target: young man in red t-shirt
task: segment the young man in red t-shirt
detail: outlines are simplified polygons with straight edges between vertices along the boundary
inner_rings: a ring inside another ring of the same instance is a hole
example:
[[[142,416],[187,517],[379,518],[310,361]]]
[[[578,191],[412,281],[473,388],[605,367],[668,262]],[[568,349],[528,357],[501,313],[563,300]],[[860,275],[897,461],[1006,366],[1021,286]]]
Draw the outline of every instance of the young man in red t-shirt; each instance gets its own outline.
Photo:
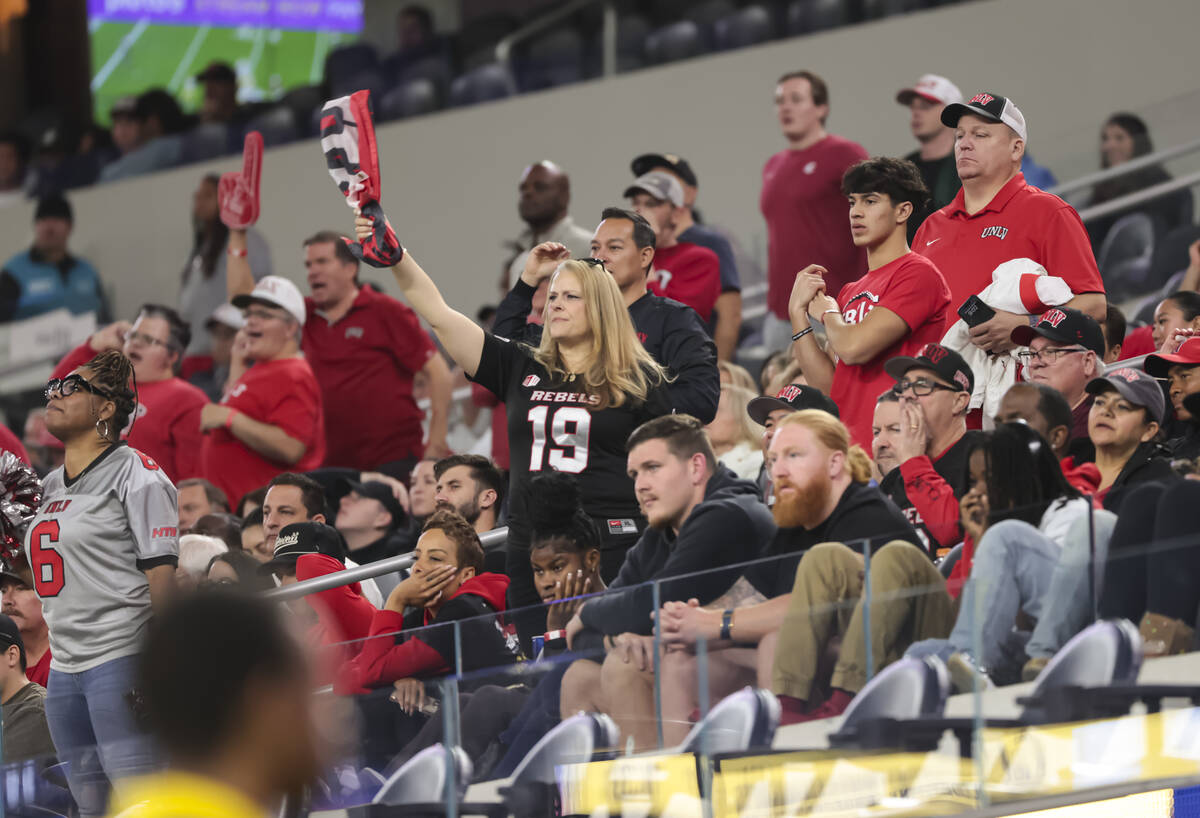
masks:
[[[910,251],[906,239],[907,221],[929,195],[917,168],[907,160],[876,158],[857,163],[843,175],[842,189],[849,202],[850,231],[854,244],[868,251],[868,274],[842,287],[835,301],[826,291],[828,270],[820,264],[811,264],[795,276],[789,307],[793,337],[793,353],[808,382],[832,396],[855,443],[870,451],[875,397],[892,386],[893,380],[884,370],[884,362],[893,357],[913,355],[927,344],[940,342],[946,331],[951,292],[937,267],[927,259]],[[823,323],[836,364],[817,342],[810,321]]]
[[[836,293],[847,283],[861,277],[867,271],[865,253],[850,240],[845,231],[845,200],[840,188],[844,172],[855,163],[868,157],[867,151],[857,143],[826,132],[825,122],[830,110],[827,84],[818,76],[805,70],[786,74],[776,83],[775,108],[788,147],[770,157],[764,165],[760,207],[768,228],[768,313],[764,329],[764,341],[771,350],[787,347],[789,332],[788,302],[796,271],[813,262],[827,269],[827,292]]]
[[[632,209],[647,220],[655,231],[654,273],[647,287],[656,295],[671,298],[693,308],[706,324],[711,322],[713,309],[721,289],[719,257],[711,250],[692,243],[678,241],[680,217],[686,213],[684,189],[678,179],[662,171],[652,171],[637,178],[623,195],[631,201]]]

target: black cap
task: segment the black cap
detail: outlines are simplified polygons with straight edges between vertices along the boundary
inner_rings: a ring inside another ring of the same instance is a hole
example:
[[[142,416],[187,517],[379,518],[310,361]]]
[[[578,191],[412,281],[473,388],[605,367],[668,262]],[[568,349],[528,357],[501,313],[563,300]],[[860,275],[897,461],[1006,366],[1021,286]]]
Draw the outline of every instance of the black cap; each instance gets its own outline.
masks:
[[[47,218],[58,218],[73,223],[73,212],[70,204],[66,198],[60,194],[52,194],[39,199],[37,204],[34,217],[34,222]]]
[[[0,650],[7,650],[9,646],[15,645],[19,648],[22,665],[26,664],[26,654],[24,644],[18,628],[12,618],[6,615],[0,614]]]
[[[348,491],[380,502],[391,515],[392,521],[390,528],[398,528],[406,522],[407,514],[388,485],[380,481],[370,481],[363,483],[355,482],[344,478],[340,483]]]
[[[7,583],[17,583],[28,589],[34,589],[32,570],[23,552],[13,557],[0,560],[0,589]]]
[[[748,415],[759,425],[764,425],[771,412],[781,409],[796,411],[807,409],[815,409],[824,411],[836,417],[840,417],[837,405],[826,395],[818,389],[809,385],[793,383],[785,386],[774,397],[762,396],[752,399],[747,406]]]
[[[1105,353],[1105,339],[1099,323],[1089,316],[1076,309],[1065,307],[1060,307],[1044,312],[1035,326],[1018,326],[1010,333],[1010,339],[1019,345],[1028,346],[1038,335],[1059,344],[1079,344],[1092,351],[1102,358]]]
[[[217,61],[209,64],[203,71],[196,75],[197,82],[219,81],[236,84],[237,80],[237,75],[233,68],[227,63]]]
[[[304,522],[287,525],[277,535],[272,559],[259,568],[261,573],[270,573],[285,569],[294,571],[296,563],[301,555],[321,553],[343,562],[347,551],[344,539],[336,529],[323,523],[315,522]]]
[[[686,160],[674,154],[665,154],[651,153],[638,156],[632,161],[631,166],[634,175],[638,177],[659,168],[666,168],[672,171],[685,183],[693,187],[698,187],[697,177]]]
[[[1089,381],[1085,388],[1087,393],[1095,395],[1111,389],[1115,390],[1126,400],[1147,410],[1151,419],[1160,424],[1164,421],[1166,405],[1162,389],[1157,379],[1142,370],[1129,367],[1121,367],[1107,372],[1102,376]]]
[[[922,368],[931,370],[944,380],[958,387],[959,391],[972,392],[974,385],[974,375],[970,367],[959,353],[939,344],[927,343],[916,357],[901,356],[892,358],[885,362],[884,367],[887,374],[898,381],[902,379],[907,371],[914,368]]]
[[[981,91],[965,103],[952,103],[945,106],[941,114],[941,122],[948,127],[955,128],[963,115],[972,114],[993,122],[1006,124],[1023,140],[1027,139],[1026,123],[1022,113],[1011,100],[1003,96]]]

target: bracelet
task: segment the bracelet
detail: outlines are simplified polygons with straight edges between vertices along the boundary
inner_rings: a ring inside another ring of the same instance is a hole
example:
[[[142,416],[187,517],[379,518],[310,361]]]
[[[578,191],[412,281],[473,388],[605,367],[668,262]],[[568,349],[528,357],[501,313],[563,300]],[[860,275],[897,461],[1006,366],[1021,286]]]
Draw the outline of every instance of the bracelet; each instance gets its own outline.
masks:
[[[820,314],[820,322],[824,325],[825,323],[824,316],[830,313],[834,313],[841,314],[841,308],[831,308],[824,311]]]
[[[799,340],[803,337],[815,331],[814,327],[810,326],[792,335],[792,341],[794,342]]]
[[[231,430],[234,419],[238,414],[240,414],[238,410],[231,408],[223,425],[226,430]]]
[[[722,616],[719,638],[723,640],[731,640],[731,630],[733,614],[733,609],[724,609]]]
[[[235,257],[239,257],[243,258],[248,256],[248,249],[238,249],[229,247],[226,251],[228,255]]]
[[[545,643],[549,643],[556,640],[565,640],[566,636],[566,629],[557,629],[545,633],[543,636]]]

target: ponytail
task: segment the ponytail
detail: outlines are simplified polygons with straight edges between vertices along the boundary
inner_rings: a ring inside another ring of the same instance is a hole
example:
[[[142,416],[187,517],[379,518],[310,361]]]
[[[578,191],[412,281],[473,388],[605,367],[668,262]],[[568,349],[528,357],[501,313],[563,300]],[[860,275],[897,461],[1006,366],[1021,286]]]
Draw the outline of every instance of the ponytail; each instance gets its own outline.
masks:
[[[136,382],[131,361],[119,350],[108,350],[95,356],[84,366],[93,373],[93,382],[106,391],[115,405],[114,414],[108,422],[109,438],[115,441],[128,423],[136,408],[137,403],[136,390]]]
[[[866,483],[870,481],[872,469],[870,458],[860,446],[854,445],[849,448],[846,457],[847,469],[853,481],[857,483]]]

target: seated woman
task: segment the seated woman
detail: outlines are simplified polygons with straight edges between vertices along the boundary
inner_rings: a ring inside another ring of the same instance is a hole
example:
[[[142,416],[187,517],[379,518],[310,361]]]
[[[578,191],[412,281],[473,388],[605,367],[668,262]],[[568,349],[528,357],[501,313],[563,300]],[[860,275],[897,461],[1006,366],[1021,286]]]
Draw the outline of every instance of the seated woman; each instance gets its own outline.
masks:
[[[750,417],[747,410],[750,401],[757,397],[756,393],[744,387],[730,383],[722,383],[717,413],[712,422],[705,427],[718,460],[729,468],[741,479],[757,480],[763,465],[764,457],[762,446],[763,428]]]

